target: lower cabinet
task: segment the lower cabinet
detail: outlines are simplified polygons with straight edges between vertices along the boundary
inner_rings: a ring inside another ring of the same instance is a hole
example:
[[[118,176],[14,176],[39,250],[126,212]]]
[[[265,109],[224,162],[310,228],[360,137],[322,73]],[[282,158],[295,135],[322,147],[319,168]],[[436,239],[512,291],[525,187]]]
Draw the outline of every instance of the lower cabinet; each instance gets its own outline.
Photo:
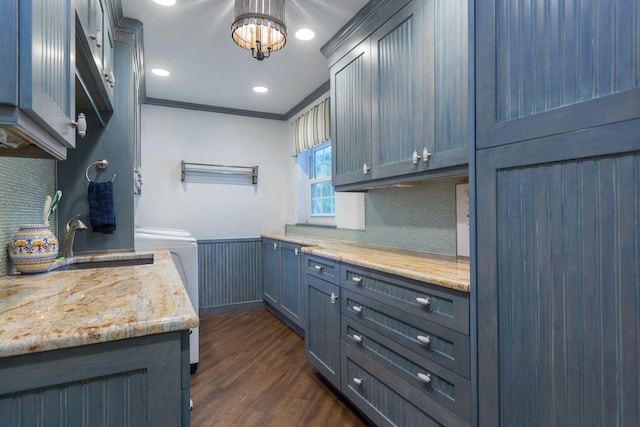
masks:
[[[308,314],[305,340],[307,359],[349,400],[376,425],[405,426],[469,426],[471,417],[471,399],[469,337],[469,296],[465,293],[321,258],[305,255]],[[338,272],[322,277],[328,280],[317,277],[325,271]]]
[[[300,332],[304,330],[304,308],[303,288],[301,281],[302,260],[301,245],[273,239],[263,238],[263,280],[263,298],[276,313]]]
[[[3,426],[44,425],[45,421],[54,421],[63,425],[70,425],[189,426],[190,420],[189,392],[190,388],[189,348],[188,331],[181,331],[84,346],[4,358],[0,360],[0,416]]]

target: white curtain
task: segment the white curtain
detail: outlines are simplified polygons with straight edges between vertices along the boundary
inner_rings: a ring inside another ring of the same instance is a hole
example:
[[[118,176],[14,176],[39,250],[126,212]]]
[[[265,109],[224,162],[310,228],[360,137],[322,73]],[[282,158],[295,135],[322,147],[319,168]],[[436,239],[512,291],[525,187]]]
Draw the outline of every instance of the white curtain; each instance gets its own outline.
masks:
[[[295,156],[300,153],[324,142],[330,139],[330,121],[329,98],[326,99],[309,110],[292,123],[293,131],[293,155]]]

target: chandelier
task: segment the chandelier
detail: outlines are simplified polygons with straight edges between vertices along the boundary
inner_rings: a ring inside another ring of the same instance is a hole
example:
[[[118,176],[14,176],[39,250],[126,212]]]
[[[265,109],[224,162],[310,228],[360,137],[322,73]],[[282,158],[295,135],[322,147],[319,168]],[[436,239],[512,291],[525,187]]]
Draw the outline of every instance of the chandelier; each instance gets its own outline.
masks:
[[[270,56],[271,52],[281,49],[286,44],[286,27],[284,23],[285,5],[285,0],[235,0],[234,14],[235,18],[231,28],[233,41],[244,49],[251,50],[253,57],[260,61]]]

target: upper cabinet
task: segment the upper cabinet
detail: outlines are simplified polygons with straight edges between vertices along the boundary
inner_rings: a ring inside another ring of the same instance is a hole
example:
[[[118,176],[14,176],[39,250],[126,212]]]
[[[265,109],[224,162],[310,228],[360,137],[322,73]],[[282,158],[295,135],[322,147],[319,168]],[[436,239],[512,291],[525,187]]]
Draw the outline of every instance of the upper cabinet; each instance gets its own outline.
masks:
[[[93,90],[92,97],[98,110],[104,112],[109,112],[113,111],[115,78],[114,67],[114,29],[109,4],[106,0],[75,0],[76,20],[75,26],[78,57],[78,72],[85,85]]]
[[[67,149],[75,146],[74,120],[75,116],[75,63],[74,58],[75,44],[73,28],[73,9],[71,0],[8,0],[0,3],[0,16],[7,17],[0,29],[0,37],[3,41],[3,47],[0,51],[0,62],[3,66],[0,88],[0,155],[10,156],[66,158]]]
[[[332,138],[334,158],[333,183],[340,190],[357,190],[371,187],[446,175],[465,173],[467,169],[469,144],[473,134],[473,108],[470,104],[471,80],[469,65],[472,52],[469,42],[470,11],[469,0],[401,0],[386,2],[371,2],[322,49],[330,62],[332,113]]]

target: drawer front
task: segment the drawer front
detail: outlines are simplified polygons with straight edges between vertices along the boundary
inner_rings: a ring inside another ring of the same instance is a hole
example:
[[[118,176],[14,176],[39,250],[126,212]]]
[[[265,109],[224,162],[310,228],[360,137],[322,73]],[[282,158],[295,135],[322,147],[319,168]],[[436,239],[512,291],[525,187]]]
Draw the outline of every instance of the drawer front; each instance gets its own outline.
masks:
[[[340,285],[347,289],[380,301],[406,312],[460,332],[469,336],[469,294],[442,287],[369,270],[346,264],[342,264]]]
[[[394,307],[390,307],[378,301],[353,292],[347,291],[343,287],[341,311],[344,316],[360,322],[375,331],[421,355],[465,377],[470,379],[469,337],[460,333],[402,311]]]
[[[342,392],[369,418],[378,426],[430,426],[465,427],[469,424],[445,408],[435,403],[413,388],[400,380],[397,376],[345,343],[342,343]]]
[[[393,341],[350,319],[345,317],[342,323],[342,338],[343,342],[350,345],[357,351],[380,364],[405,382],[421,392],[427,397],[448,409],[465,420],[470,422],[470,381],[430,360],[418,355],[412,351]]]
[[[304,269],[305,273],[317,277],[334,284],[338,284],[339,276],[339,262],[325,258],[313,256],[314,255],[305,255],[304,260]]]

